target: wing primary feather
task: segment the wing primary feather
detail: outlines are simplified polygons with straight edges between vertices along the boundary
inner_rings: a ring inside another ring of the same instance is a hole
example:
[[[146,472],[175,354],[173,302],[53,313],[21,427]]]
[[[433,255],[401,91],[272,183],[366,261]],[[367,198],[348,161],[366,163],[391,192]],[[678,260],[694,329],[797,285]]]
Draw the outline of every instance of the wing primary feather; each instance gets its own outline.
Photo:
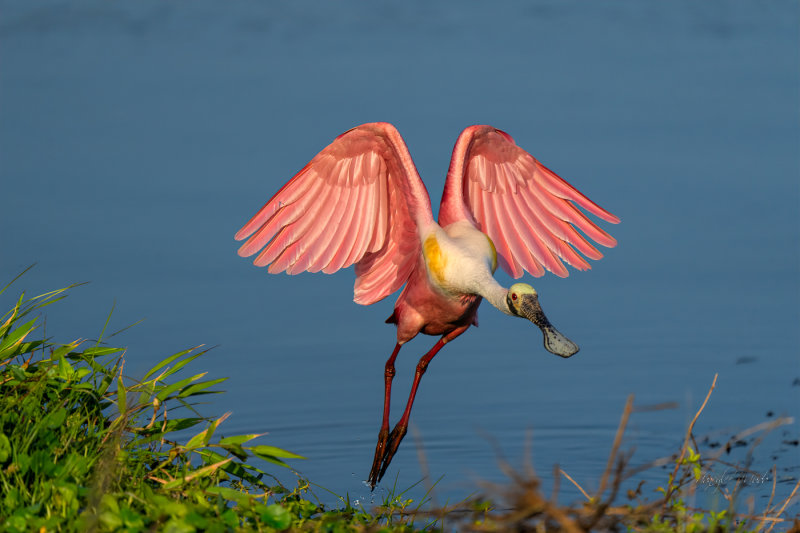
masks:
[[[617,241],[613,237],[598,226],[573,205],[565,200],[560,200],[566,203],[566,209],[572,213],[572,222],[582,231],[596,242],[606,247],[616,247]]]
[[[262,267],[269,265],[286,247],[273,246],[272,248],[267,247],[258,254],[253,262],[255,266]],[[291,230],[286,227],[282,227],[273,238],[269,244],[289,241],[293,242],[292,239]]]
[[[570,237],[583,240],[579,233],[571,226],[556,218],[549,216],[538,201],[535,194],[529,189],[523,188],[519,192],[520,200],[518,204],[522,218],[531,221],[536,227],[534,234],[540,238],[549,249],[572,266],[580,270],[590,269],[590,265],[568,245]],[[566,236],[574,233],[574,237]],[[595,248],[589,247],[596,252]]]
[[[235,240],[243,240],[249,236],[260,227],[279,209],[288,203],[295,200],[301,193],[305,184],[301,177],[308,171],[311,166],[311,162],[308,162],[295,176],[273,195],[273,197],[235,234]],[[280,196],[285,196],[286,198],[283,202],[275,201]]]
[[[263,266],[275,260],[282,252],[286,247],[306,236],[306,234],[314,228],[317,223],[319,215],[329,209],[331,204],[333,204],[338,196],[337,190],[326,185],[320,189],[319,197],[315,198],[315,201],[310,204],[308,209],[302,212],[302,216],[297,221],[290,225],[283,225],[286,228],[285,237],[281,240],[274,238],[269,242],[259,256],[261,263],[259,266]],[[272,267],[272,272],[276,272],[275,267]]]
[[[561,219],[556,215],[547,210],[536,193],[527,188],[530,193],[526,195],[528,202],[524,205],[531,211],[546,225],[548,230],[557,238],[575,246],[578,250],[589,258],[594,259],[598,259],[602,258],[602,254],[593,246],[571,225]],[[585,263],[587,267],[589,263]]]
[[[562,198],[574,201],[583,208],[604,220],[611,223],[619,223],[620,219],[595,203],[576,189],[566,181],[537,160],[531,156],[539,172],[540,184],[551,193]]]
[[[302,241],[298,242],[298,246],[292,248],[299,254],[310,254],[314,257],[317,257],[318,238],[326,226],[324,222],[330,215],[337,203],[341,191],[339,187],[326,187],[327,194],[317,206],[313,212],[308,212],[303,219],[302,233],[298,232],[302,237]],[[268,260],[272,262],[289,246],[297,239],[292,239],[292,243],[288,242],[279,242],[275,238],[262,253],[259,258],[263,257],[262,262]],[[270,265],[268,273],[277,273],[283,271],[276,265]],[[289,256],[287,256],[287,267]]]
[[[290,225],[304,216],[309,205],[317,201],[317,195],[323,183],[322,179],[314,179],[304,196],[289,209],[285,206],[279,210],[258,229],[239,249],[239,255],[245,257],[252,255],[265,246],[281,227]]]
[[[572,224],[598,243],[608,247],[612,247],[616,245],[616,241],[609,235],[597,226],[590,220],[573,206],[569,201],[548,193],[539,195],[538,197],[546,207],[549,212],[561,219]]]
[[[558,251],[561,241],[553,237],[539,219],[532,215],[530,211],[524,203],[520,202],[520,214],[528,220],[531,224],[520,224],[520,231],[525,234],[527,240],[532,243],[532,250],[533,254],[546,269],[561,277],[567,277],[570,273],[561,261],[561,257]]]
[[[280,250],[277,256],[270,264],[268,268],[268,272],[273,273],[285,272],[291,275],[298,273],[293,267],[301,257],[299,249],[300,245],[299,240],[294,240]]]
[[[262,240],[265,247],[255,259],[254,264],[261,267],[266,266],[276,259],[280,255],[284,249],[306,233],[309,227],[313,225],[314,221],[314,217],[306,213],[290,226],[284,226],[279,229],[277,228],[270,229],[265,227],[264,231],[271,231],[270,235],[259,236],[258,234],[252,238],[258,238]],[[319,197],[320,203],[316,205],[322,206],[326,205],[326,200],[335,192],[326,187],[322,189]]]
[[[291,275],[298,274],[307,270],[308,265],[313,261],[314,257],[309,253],[304,253],[305,248],[300,241],[298,241],[293,243],[290,247],[286,248],[283,253],[293,258],[293,260],[286,269],[286,272]]]
[[[318,218],[315,213],[308,213],[315,226],[324,226],[323,231],[317,234],[315,240],[304,239],[305,247],[319,245],[321,250],[318,256],[329,258],[336,250],[330,246],[330,241],[325,234],[332,227],[324,224],[324,218]],[[298,244],[296,247],[287,248],[273,263],[273,268],[279,272],[283,270],[294,272],[295,270],[293,267],[297,262],[303,252],[304,247],[297,238]],[[342,185],[338,185],[333,187],[338,193],[338,198],[335,205],[333,205],[334,212],[337,206],[347,202],[347,199],[350,194],[350,190]],[[337,226],[331,226],[340,230],[345,225],[344,223]]]

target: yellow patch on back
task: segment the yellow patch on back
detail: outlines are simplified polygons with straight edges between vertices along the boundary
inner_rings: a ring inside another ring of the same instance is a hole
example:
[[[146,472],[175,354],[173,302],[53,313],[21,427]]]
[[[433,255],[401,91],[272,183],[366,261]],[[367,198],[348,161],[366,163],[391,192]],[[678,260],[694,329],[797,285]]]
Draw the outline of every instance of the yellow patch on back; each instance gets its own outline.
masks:
[[[492,254],[492,265],[491,269],[493,274],[496,271],[497,267],[497,252],[495,246],[492,241],[490,237],[486,234],[486,238],[491,248]]]
[[[440,284],[444,283],[444,272],[447,261],[435,236],[436,235],[431,235],[423,242],[423,252],[429,271]]]

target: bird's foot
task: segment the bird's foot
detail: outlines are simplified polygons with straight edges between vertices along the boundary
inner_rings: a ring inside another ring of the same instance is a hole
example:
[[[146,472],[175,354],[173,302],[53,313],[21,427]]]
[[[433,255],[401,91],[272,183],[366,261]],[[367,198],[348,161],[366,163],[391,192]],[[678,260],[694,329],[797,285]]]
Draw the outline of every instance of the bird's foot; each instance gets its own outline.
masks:
[[[391,461],[407,431],[407,425],[402,425],[398,424],[393,430],[389,437],[389,441],[387,444],[381,469],[378,478],[378,482],[383,477]]]
[[[375,486],[380,479],[378,475],[384,455],[384,451],[388,440],[389,434],[388,428],[386,429],[382,429],[379,433],[373,464],[369,475],[368,482],[372,491]]]
[[[373,490],[376,484],[381,480],[407,431],[407,425],[402,425],[398,424],[389,435],[387,430],[380,431],[372,468],[370,473],[368,482]]]

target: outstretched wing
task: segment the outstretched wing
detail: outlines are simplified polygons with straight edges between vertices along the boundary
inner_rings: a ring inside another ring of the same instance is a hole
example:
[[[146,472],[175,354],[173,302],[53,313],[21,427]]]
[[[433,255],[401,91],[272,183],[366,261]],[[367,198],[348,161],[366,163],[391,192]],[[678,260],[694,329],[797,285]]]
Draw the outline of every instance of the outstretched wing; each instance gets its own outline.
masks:
[[[341,135],[317,155],[269,200],[235,236],[237,240],[248,239],[237,252],[242,256],[251,256],[260,251],[254,261],[257,266],[269,266],[268,272],[294,274],[305,271],[331,273],[351,265],[356,264],[355,302],[366,305],[379,301],[403,285],[416,264],[421,247],[417,229],[433,222],[428,194],[418,174],[405,144],[396,129],[389,123],[372,123],[359,126]]]
[[[597,260],[603,256],[577,229],[596,242],[607,247],[616,246],[616,240],[591,221],[576,205],[608,222],[618,223],[619,219],[593,202],[514,143],[511,136],[490,126],[471,126],[463,131],[456,143],[453,153],[440,209],[439,224],[443,226],[461,220],[469,220],[490,237],[495,245],[500,265],[514,278],[520,277],[524,269],[535,276],[542,276],[546,269],[562,277],[569,276],[562,260],[580,270],[591,268],[581,255]]]

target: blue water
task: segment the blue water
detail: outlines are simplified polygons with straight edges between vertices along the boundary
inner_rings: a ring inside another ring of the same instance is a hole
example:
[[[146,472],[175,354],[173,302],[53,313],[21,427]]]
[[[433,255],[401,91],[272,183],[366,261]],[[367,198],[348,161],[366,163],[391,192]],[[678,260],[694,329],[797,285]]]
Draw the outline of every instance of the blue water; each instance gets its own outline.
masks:
[[[488,8],[483,2],[334,3],[298,2],[29,2],[0,0],[0,281],[5,282],[34,261],[39,265],[16,286],[33,294],[81,281],[92,281],[47,313],[47,333],[65,341],[98,334],[109,310],[116,303],[112,327],[147,320],[116,340],[128,347],[126,370],[135,377],[165,355],[196,344],[219,345],[194,368],[229,378],[226,395],[209,397],[208,414],[234,413],[223,427],[228,433],[270,432],[263,440],[307,456],[296,469],[333,492],[370,502],[365,485],[381,417],[384,362],[394,344],[394,329],[382,322],[391,312],[394,297],[367,308],[352,303],[353,274],[272,276],[237,256],[233,234],[281,185],[338,134],[361,122],[390,121],[401,131],[437,206],[454,140],[464,126],[489,123],[510,133],[526,149],[624,222],[608,228],[620,243],[588,272],[531,279],[551,320],[583,349],[569,361],[545,353],[538,330],[483,306],[480,325],[446,347],[433,361],[418,393],[410,432],[386,476],[403,489],[423,477],[418,454],[423,453],[440,502],[464,498],[483,480],[502,481],[495,443],[515,467],[524,464],[527,434],[532,435],[532,461],[549,488],[555,462],[588,489],[597,487],[627,395],[634,394],[637,406],[676,401],[677,409],[633,414],[624,447],[636,446],[635,465],[675,452],[717,372],[718,384],[694,431],[714,443],[771,418],[800,415],[800,143],[799,68],[800,8],[796,2],[508,2]],[[757,448],[756,468],[778,468],[779,491],[792,489],[800,466],[797,424],[778,429]],[[405,347],[398,358],[394,406],[403,405],[417,359],[435,340],[421,336]],[[646,496],[666,477],[662,471],[647,472]],[[578,500],[579,492],[562,481],[563,499]],[[764,487],[749,487],[759,499]]]

